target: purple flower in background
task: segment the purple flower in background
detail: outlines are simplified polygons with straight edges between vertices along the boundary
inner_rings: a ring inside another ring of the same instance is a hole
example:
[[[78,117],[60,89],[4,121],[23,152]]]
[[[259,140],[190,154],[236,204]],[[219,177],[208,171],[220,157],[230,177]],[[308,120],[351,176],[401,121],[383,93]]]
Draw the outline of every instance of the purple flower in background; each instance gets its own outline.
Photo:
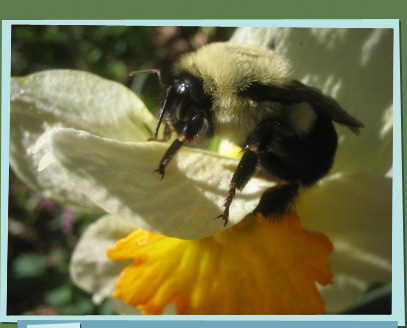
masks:
[[[75,212],[69,209],[65,209],[62,216],[62,222],[61,227],[62,231],[64,234],[69,235],[71,234],[73,230],[73,226],[75,221]]]

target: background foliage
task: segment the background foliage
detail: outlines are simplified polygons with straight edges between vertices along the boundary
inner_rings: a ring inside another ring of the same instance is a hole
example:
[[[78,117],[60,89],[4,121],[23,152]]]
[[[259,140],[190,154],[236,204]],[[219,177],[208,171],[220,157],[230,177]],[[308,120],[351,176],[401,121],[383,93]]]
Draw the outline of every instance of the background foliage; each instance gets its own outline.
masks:
[[[206,42],[227,40],[233,32],[233,28],[200,27],[144,27],[122,26],[55,26],[17,25],[12,27],[11,60],[11,76],[23,76],[42,70],[63,68],[84,70],[124,84],[133,89],[154,113],[157,108],[161,91],[157,78],[154,74],[137,75],[134,79],[129,77],[129,71],[152,68],[168,68],[169,64],[181,53],[197,48]],[[95,306],[87,294],[73,285],[69,278],[69,260],[74,247],[80,235],[95,218],[92,214],[75,212],[38,196],[26,187],[10,170],[9,203],[9,228],[7,314],[12,315],[28,314],[55,315],[114,314],[113,308],[107,300],[100,306]]]

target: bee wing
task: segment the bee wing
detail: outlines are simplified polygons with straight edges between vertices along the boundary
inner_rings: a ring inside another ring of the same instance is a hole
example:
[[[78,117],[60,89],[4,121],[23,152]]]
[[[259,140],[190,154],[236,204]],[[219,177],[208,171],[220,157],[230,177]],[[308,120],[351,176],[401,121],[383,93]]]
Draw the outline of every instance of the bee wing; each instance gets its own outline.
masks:
[[[346,112],[338,103],[338,102],[331,97],[325,95],[318,89],[304,85],[305,84],[295,80],[290,83],[288,87],[292,94],[293,99],[297,99],[297,101],[305,101],[311,104],[311,105],[316,112],[321,115],[328,116],[332,120],[340,124],[347,126],[351,131],[357,135],[361,134],[360,133],[360,128],[364,127],[364,124]]]
[[[250,98],[258,102],[265,101],[270,101],[281,104],[284,106],[290,106],[303,103],[308,103],[317,114],[323,116],[327,117],[333,121],[346,126],[355,134],[360,134],[360,128],[364,126],[364,124],[349,114],[340,106],[338,102],[331,97],[323,94],[319,89],[307,86],[297,80],[293,80],[288,84],[282,87],[280,87],[254,82],[247,88],[238,92],[241,96]]]

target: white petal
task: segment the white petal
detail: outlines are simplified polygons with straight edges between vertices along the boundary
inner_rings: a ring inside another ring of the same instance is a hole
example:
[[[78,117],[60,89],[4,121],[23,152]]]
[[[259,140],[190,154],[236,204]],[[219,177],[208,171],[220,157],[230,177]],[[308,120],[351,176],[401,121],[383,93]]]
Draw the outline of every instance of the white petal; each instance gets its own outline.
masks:
[[[85,195],[107,212],[123,218],[144,230],[184,239],[195,239],[210,236],[222,230],[223,219],[213,219],[223,212],[223,204],[229,188],[229,183],[237,164],[238,160],[224,158],[212,153],[185,148],[177,154],[167,168],[165,178],[160,182],[160,175],[153,172],[158,166],[159,162],[169,145],[162,142],[124,143],[101,138],[74,130],[62,129],[53,133],[52,140],[53,154],[63,167],[71,179]],[[255,208],[263,191],[274,184],[264,179],[265,175],[259,172],[250,181],[242,193],[238,193],[230,209],[230,219],[228,227],[237,223]]]
[[[65,70],[44,71],[24,78],[13,78],[11,82],[11,98],[10,161],[11,166],[18,176],[31,188],[39,192],[45,197],[69,205],[97,209],[79,190],[74,187],[60,166],[55,164],[49,151],[49,131],[55,128],[64,127],[79,129],[89,131],[97,135],[127,141],[144,141],[149,137],[155,123],[155,119],[145,108],[139,99],[129,90],[120,84],[106,80],[89,73]]]
[[[24,130],[30,132],[58,127],[72,128],[86,131],[99,136],[124,141],[144,141],[151,136],[151,132],[154,128],[156,120],[132,91],[118,83],[104,79],[96,75],[87,72],[70,70],[51,70],[37,73],[21,78],[12,78],[11,85],[11,124],[25,128]]]
[[[35,136],[14,126],[10,132],[11,136],[10,149],[10,165],[19,178],[32,189],[46,198],[80,210],[87,210],[100,211],[102,210],[84,195],[70,179],[61,165],[56,160],[50,149],[50,135],[55,129],[49,130],[41,134]]]
[[[392,199],[391,195],[392,179],[370,175],[352,174],[344,175],[338,174],[323,181],[320,185],[310,189],[303,194],[297,208],[305,228],[322,232],[328,236],[334,246],[334,251],[330,259],[334,276],[334,285],[321,288],[327,304],[327,311],[334,312],[342,311],[354,303],[366,290],[370,282],[376,281],[391,282],[392,218]]]
[[[372,172],[384,176],[392,166],[392,119],[393,89],[393,33],[391,29],[335,29],[313,28],[240,28],[236,32],[231,41],[262,45],[266,45],[271,41],[275,46],[275,50],[289,60],[292,64],[295,78],[320,89],[326,94],[333,96],[342,106],[347,111],[365,124],[360,136],[353,135],[347,128],[337,125],[340,143],[332,173],[343,171],[354,171]]]
[[[106,297],[111,297],[115,285],[122,270],[131,263],[131,260],[121,261],[112,260],[106,257],[106,249],[114,246],[116,242],[136,229],[135,227],[122,219],[110,215],[106,215],[90,225],[81,237],[73,253],[70,264],[70,276],[75,284],[86,291],[93,294],[93,300],[96,304],[100,304]]]

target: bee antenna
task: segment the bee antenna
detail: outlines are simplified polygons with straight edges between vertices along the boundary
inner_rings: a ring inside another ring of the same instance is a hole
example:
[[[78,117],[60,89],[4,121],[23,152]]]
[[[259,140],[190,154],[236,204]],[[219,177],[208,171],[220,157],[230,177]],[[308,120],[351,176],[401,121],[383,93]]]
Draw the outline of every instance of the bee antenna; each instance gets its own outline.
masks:
[[[171,102],[173,98],[170,93],[171,91],[171,86],[169,86],[166,91],[166,97],[162,106],[158,120],[155,130],[154,134],[154,138],[156,141],[158,133],[162,121],[167,108],[168,102]]]
[[[147,70],[143,70],[133,71],[129,73],[129,76],[134,76],[138,74],[149,73],[153,73],[157,74],[159,81],[161,86],[164,87],[164,85],[161,78],[161,74],[159,69],[145,69]]]

